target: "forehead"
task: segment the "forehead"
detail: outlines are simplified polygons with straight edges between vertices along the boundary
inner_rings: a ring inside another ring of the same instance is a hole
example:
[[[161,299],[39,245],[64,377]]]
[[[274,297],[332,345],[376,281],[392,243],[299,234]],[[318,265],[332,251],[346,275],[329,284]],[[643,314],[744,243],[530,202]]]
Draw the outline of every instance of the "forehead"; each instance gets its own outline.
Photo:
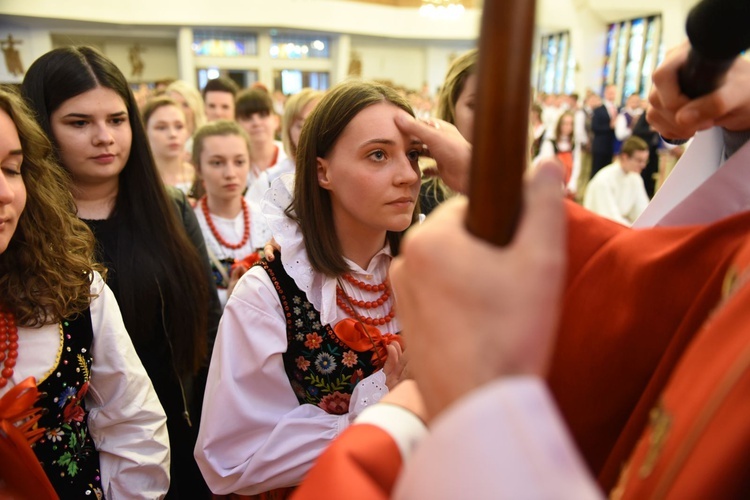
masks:
[[[98,111],[103,111],[107,113],[115,111],[122,111],[127,108],[126,104],[122,97],[115,91],[109,88],[103,87],[97,87],[72,97],[63,102],[57,110],[60,111],[74,112],[78,109],[87,109],[91,113]]]
[[[230,92],[218,91],[207,91],[205,97],[205,101],[219,102],[223,103],[234,102],[234,96]]]
[[[4,110],[0,109],[0,144],[2,147],[2,154],[6,154],[8,151],[21,149],[21,145],[18,133],[15,124],[8,114]]]
[[[226,135],[215,135],[209,136],[203,139],[203,155],[232,155],[244,153],[247,153],[247,144],[241,136],[234,134],[230,134]]]
[[[358,141],[355,145],[359,145],[359,142],[377,138],[386,138],[393,139],[402,135],[395,123],[396,116],[401,115],[410,116],[407,112],[390,102],[384,101],[369,106],[361,110],[346,126],[340,138],[347,140]]]
[[[169,119],[171,120],[184,118],[183,110],[173,105],[169,104],[161,106],[155,110],[153,112],[149,121],[160,119]]]

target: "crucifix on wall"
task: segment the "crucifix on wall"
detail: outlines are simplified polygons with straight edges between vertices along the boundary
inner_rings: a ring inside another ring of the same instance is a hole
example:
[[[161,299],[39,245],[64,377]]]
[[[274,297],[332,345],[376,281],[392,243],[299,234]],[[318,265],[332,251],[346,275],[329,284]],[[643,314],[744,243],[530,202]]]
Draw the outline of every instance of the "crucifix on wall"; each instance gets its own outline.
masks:
[[[140,46],[141,45],[137,43],[129,48],[129,59],[131,66],[131,76],[135,78],[139,78],[142,76],[145,65],[141,57],[141,53],[146,51],[146,49]]]
[[[7,40],[0,41],[0,47],[4,55],[7,72],[15,76],[20,76],[25,73],[19,51],[14,47],[23,42],[13,38],[12,34],[8,34]]]

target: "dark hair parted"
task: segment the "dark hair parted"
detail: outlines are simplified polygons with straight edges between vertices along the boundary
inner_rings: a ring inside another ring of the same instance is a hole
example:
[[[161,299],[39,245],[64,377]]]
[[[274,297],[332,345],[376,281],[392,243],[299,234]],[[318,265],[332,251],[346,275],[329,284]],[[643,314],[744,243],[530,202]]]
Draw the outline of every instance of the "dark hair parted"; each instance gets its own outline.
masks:
[[[208,80],[206,86],[202,89],[201,94],[205,100],[206,93],[212,91],[224,92],[231,93],[234,98],[239,91],[239,86],[231,79],[224,77],[220,77],[214,79]]]
[[[326,157],[333,148],[343,131],[359,112],[372,105],[385,102],[393,104],[414,116],[413,110],[407,101],[391,88],[378,83],[349,80],[336,85],[328,91],[307,118],[301,132],[296,159],[296,178],[292,204],[287,211],[287,215],[296,220],[300,226],[309,260],[314,269],[329,276],[337,276],[351,271],[344,259],[333,221],[330,193],[318,184],[317,159]],[[404,232],[389,232],[387,236],[393,255],[397,254]],[[419,209],[415,207],[412,222],[417,220]]]
[[[161,301],[164,307],[164,326],[174,354],[175,366],[184,374],[195,372],[204,361],[207,349],[206,333],[208,320],[209,288],[204,265],[178,217],[178,209],[168,196],[155,167],[134,97],[123,74],[112,62],[94,48],[82,46],[55,49],[41,56],[29,67],[22,85],[22,93],[36,112],[37,120],[54,144],[55,140],[50,121],[51,114],[67,100],[98,87],[108,88],[116,92],[126,104],[132,135],[131,151],[127,162],[119,176],[119,184],[114,213],[119,219],[120,242],[126,242],[134,251],[122,257],[116,272],[120,292],[117,297],[127,330],[133,339],[146,343],[154,330],[154,320],[136,306],[146,300]]]
[[[241,92],[236,98],[235,107],[235,119],[246,119],[257,113],[266,116],[274,112],[273,103],[271,97],[267,91],[259,88],[252,88]]]
[[[8,87],[0,87],[0,108],[9,115],[17,130],[23,153],[21,173],[27,194],[25,209],[19,216],[17,228],[7,248],[0,257],[0,290],[2,306],[14,314],[19,325],[32,326],[61,321],[85,310],[93,297],[90,290],[92,271],[104,272],[104,268],[92,261],[94,250],[94,238],[86,225],[75,216],[75,205],[68,188],[68,179],[65,172],[54,164],[51,144],[20,96]]]

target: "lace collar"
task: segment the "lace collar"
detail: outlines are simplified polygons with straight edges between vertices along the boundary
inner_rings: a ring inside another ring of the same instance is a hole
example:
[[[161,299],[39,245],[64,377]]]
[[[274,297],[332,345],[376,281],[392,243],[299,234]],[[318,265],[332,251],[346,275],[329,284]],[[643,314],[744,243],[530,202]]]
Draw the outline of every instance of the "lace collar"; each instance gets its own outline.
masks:
[[[277,242],[281,248],[284,269],[306,295],[309,301],[320,312],[322,324],[334,324],[340,316],[335,302],[337,280],[313,270],[308,258],[299,225],[283,213],[292,201],[294,174],[284,174],[272,182],[261,203],[261,210]],[[390,247],[387,243],[371,260],[366,270],[347,258],[344,259],[352,271],[352,275],[361,279],[380,281],[385,280],[392,257]]]

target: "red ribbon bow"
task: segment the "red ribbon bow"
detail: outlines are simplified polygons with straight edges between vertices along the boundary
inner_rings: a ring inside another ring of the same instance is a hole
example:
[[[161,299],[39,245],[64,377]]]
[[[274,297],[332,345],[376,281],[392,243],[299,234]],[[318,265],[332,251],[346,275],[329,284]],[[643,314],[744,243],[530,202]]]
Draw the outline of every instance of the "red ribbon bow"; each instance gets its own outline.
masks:
[[[404,342],[400,335],[396,334],[382,334],[378,328],[370,325],[366,325],[361,322],[351,318],[345,318],[336,324],[333,329],[335,334],[342,342],[355,351],[362,352],[373,350],[371,361],[376,368],[382,368],[388,356],[386,347],[393,342],[398,343],[404,349]]]

